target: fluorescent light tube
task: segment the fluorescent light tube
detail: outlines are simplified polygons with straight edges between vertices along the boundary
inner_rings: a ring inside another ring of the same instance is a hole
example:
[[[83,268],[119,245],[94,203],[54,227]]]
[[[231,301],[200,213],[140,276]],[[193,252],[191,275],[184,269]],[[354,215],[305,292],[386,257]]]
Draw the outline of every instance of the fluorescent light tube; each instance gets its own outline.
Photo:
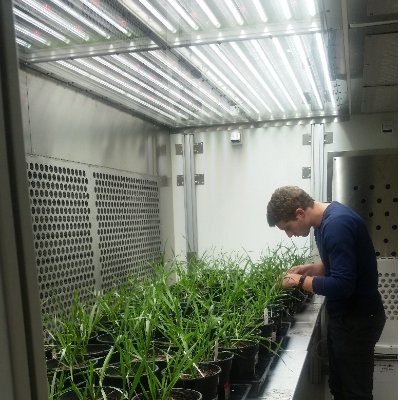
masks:
[[[220,79],[227,85],[252,109],[258,114],[260,113],[259,111],[249,99],[227,78],[226,74],[222,73],[200,50],[195,46],[191,46],[190,48],[196,56],[214,72],[218,77]]]
[[[146,0],[139,0],[140,3],[152,14],[170,31],[175,34],[177,30],[163,15]]]
[[[322,101],[321,100],[311,69],[309,65],[305,51],[300,37],[298,36],[294,36],[293,39],[295,45],[299,56],[306,72],[307,77],[310,83],[319,108],[323,109]]]
[[[155,84],[174,96],[180,101],[185,103],[192,108],[201,112],[201,108],[196,105],[192,102],[179,94],[179,93],[165,85],[157,79],[152,75],[148,74],[144,69],[130,62],[124,58],[120,56],[116,55],[112,55],[111,57],[116,59],[122,64],[131,69],[144,77]],[[148,63],[149,68],[154,69],[150,67],[151,63]],[[142,62],[146,60],[142,59]]]
[[[230,42],[231,46],[245,64],[247,67],[256,78],[260,84],[265,90],[278,107],[281,111],[283,114],[285,111],[282,106],[265,81],[260,75],[246,56],[235,42]],[[271,114],[272,110],[268,107],[267,108],[267,109]]]
[[[16,31],[21,33],[41,43],[47,45],[45,46],[50,46],[50,42],[47,40],[32,32],[26,28],[16,23],[15,26]]]
[[[273,81],[277,84],[287,99],[291,106],[297,112],[297,108],[291,97],[287,91],[281,80],[275,70],[271,63],[267,57],[260,44],[255,40],[250,41],[254,48],[255,48],[256,52],[264,64],[267,68],[268,72],[271,76]]]
[[[155,72],[166,79],[166,80],[170,82],[179,89],[186,92],[190,96],[198,101],[203,105],[203,99],[202,99],[194,93],[190,91],[186,88],[179,82],[171,77],[160,68],[151,63],[141,55],[137,53],[132,53],[129,55],[138,60]],[[183,97],[182,96],[182,100],[195,108],[197,108],[196,106]],[[202,109],[198,108],[200,112],[204,113],[207,117],[211,116]],[[139,73],[142,73],[142,70],[138,70]]]
[[[260,2],[260,0],[252,0],[253,4],[257,11],[262,22],[266,23],[268,19],[262,6]]]
[[[187,76],[178,69],[177,69],[175,65],[172,65],[170,61],[166,59],[165,55],[161,55],[158,51],[153,51],[149,53],[151,54],[170,68],[176,73],[188,82],[194,87],[201,92],[212,101],[230,114],[233,114],[232,110],[227,107],[223,104],[200,85],[192,79]],[[204,102],[204,99],[202,99],[202,103],[205,104],[208,108],[212,109],[214,113],[215,113],[221,117],[223,116],[220,112],[210,105]]]
[[[204,0],[196,0],[198,4],[216,28],[220,28],[221,26],[221,24],[205,2]]]
[[[213,44],[210,45],[211,48],[218,56],[231,70],[238,78],[247,88],[258,101],[270,112],[271,112],[271,110],[261,97],[258,94],[252,86],[245,80],[243,76],[236,68],[227,58],[218,47],[217,45]]]
[[[82,16],[82,15],[66,5],[66,4],[59,0],[50,0],[51,2],[72,16],[77,19],[85,25],[93,30],[105,38],[108,39],[110,38],[110,35],[86,18]]]
[[[336,105],[335,99],[333,93],[332,83],[330,77],[327,59],[325,51],[323,44],[321,32],[316,34],[317,45],[323,69],[324,74],[325,82],[328,88],[328,92],[330,97],[331,103],[335,109]]]
[[[186,11],[179,3],[178,1],[174,0],[168,0],[168,2],[177,12],[188,24],[192,29],[197,30],[200,28]]]
[[[240,26],[244,24],[244,20],[236,6],[233,2],[232,0],[225,0],[225,3],[234,17],[236,21]]]
[[[97,77],[92,74],[73,65],[64,61],[56,61],[56,63],[61,65],[77,73],[106,87],[139,103],[146,107],[151,109],[175,121],[176,118],[160,109],[144,101],[114,85]],[[77,61],[82,61],[81,59]]]
[[[59,15],[45,7],[44,4],[39,3],[34,0],[19,0],[31,7],[37,11],[45,17],[56,23],[84,40],[87,41],[89,40],[89,36],[85,33],[76,28],[71,24],[59,16]]]
[[[49,27],[36,20],[18,9],[14,7],[14,14],[20,18],[30,23],[36,27],[40,29],[54,37],[62,41],[67,44],[71,41],[63,35],[55,31]]]
[[[17,44],[18,44],[24,47],[29,48],[31,47],[31,44],[27,42],[22,39],[17,37],[16,40]]]
[[[121,25],[114,20],[114,19],[110,17],[100,9],[93,4],[90,0],[79,0],[99,16],[116,28],[118,30],[123,33],[130,38],[131,34],[131,33]]]
[[[140,86],[144,88],[163,99],[177,107],[196,118],[199,118],[198,114],[195,113],[178,103],[173,100],[159,91],[156,91],[154,88],[147,84],[134,77],[132,73],[128,73],[115,65],[100,57],[94,57],[93,59],[100,63],[104,65],[108,68],[121,75]],[[118,55],[117,57],[113,57],[115,60],[119,61]]]
[[[293,70],[288,61],[285,53],[282,48],[278,39],[276,38],[272,38],[272,41],[279,55],[281,60],[285,66],[288,73],[293,83],[305,106],[309,109],[310,107],[305,97],[302,89],[293,71]]]
[[[118,0],[120,4],[121,4],[131,12],[140,17],[144,23],[148,25],[154,30],[159,33],[163,33],[164,29],[156,22],[151,18],[150,18],[148,14],[143,11],[142,8],[137,5],[131,0]]]
[[[279,4],[280,4],[283,14],[285,19],[290,20],[292,17],[290,9],[288,2],[288,0],[280,0]]]
[[[102,76],[106,78],[119,85],[120,87],[124,87],[133,92],[162,107],[182,118],[187,119],[188,117],[164,103],[158,100],[144,92],[113,75],[109,74],[108,71],[103,70],[99,68],[86,60],[78,59],[76,61]]]
[[[315,2],[314,0],[305,0],[306,2],[309,13],[310,16],[313,17],[316,15],[316,11]]]

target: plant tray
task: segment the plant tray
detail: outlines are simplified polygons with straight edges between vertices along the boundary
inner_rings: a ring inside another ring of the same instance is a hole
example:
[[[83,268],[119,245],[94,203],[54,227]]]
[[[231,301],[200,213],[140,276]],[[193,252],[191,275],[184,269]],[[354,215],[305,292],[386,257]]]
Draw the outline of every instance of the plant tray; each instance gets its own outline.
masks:
[[[272,357],[264,358],[259,358],[256,368],[255,378],[251,380],[241,381],[235,381],[234,385],[235,384],[241,385],[245,384],[249,384],[251,387],[247,396],[251,398],[258,397],[265,382],[266,382],[268,374],[270,369],[274,368],[279,358],[275,353]],[[277,340],[275,350],[277,353],[284,348],[287,341],[285,335]]]
[[[229,400],[245,400],[247,397],[251,389],[251,384],[231,384],[230,389],[230,391]]]

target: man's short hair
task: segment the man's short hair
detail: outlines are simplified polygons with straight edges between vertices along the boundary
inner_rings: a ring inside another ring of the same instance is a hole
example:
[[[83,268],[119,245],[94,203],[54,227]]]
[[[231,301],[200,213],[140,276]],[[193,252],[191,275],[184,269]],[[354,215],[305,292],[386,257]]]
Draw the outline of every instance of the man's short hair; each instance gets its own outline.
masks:
[[[309,196],[304,190],[296,186],[286,186],[276,189],[272,195],[267,207],[267,220],[270,227],[274,226],[281,221],[285,222],[296,219],[296,209],[300,208],[305,209],[314,205],[314,199]]]

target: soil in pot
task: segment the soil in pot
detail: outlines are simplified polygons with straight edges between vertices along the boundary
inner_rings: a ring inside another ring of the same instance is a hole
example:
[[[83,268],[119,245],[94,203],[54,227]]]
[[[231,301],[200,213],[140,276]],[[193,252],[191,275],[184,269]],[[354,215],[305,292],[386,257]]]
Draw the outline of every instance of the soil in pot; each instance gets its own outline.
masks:
[[[140,363],[141,362],[133,361],[128,371],[121,371],[121,364],[113,364],[109,365],[106,369],[104,378],[103,383],[104,385],[126,390],[131,389],[131,385],[133,384],[137,374],[139,373]],[[140,376],[137,387],[135,388],[136,392],[140,392],[148,390],[148,376],[144,368]],[[154,372],[158,371],[158,366],[154,364],[153,369]],[[121,375],[124,373],[125,376]]]
[[[104,398],[100,387],[94,389],[94,396],[88,394],[81,388],[79,396],[75,391],[71,390],[63,394],[58,397],[54,397],[53,400],[80,400],[83,398],[86,400],[104,400]],[[107,399],[108,400],[127,400],[127,395],[123,392],[115,388],[107,387],[102,386]]]
[[[142,394],[138,394],[130,400],[202,400],[202,394],[197,391],[189,389],[177,388],[173,388],[171,391],[169,396],[162,398],[162,396],[154,397],[148,392]]]
[[[200,371],[199,373],[195,368],[191,371],[186,373],[182,373],[175,385],[175,387],[182,387],[182,388],[195,390],[201,393],[203,400],[214,400],[218,398],[218,389],[219,375],[222,369],[218,366],[210,363],[200,363],[196,364]]]
[[[175,351],[171,350],[172,349],[164,348],[166,349],[160,348],[154,347],[154,348],[150,350],[148,354],[148,358],[149,362],[154,362],[158,367],[160,372],[166,368],[169,360],[173,357],[174,357]]]
[[[238,340],[232,340],[228,346],[225,345],[221,346],[223,350],[229,351],[234,354],[231,370],[231,381],[232,383],[244,381],[251,380],[255,378],[255,368],[258,361],[259,342],[251,340]]]
[[[218,400],[228,400],[230,396],[230,377],[232,364],[234,356],[233,352],[225,351],[220,351],[217,356],[217,360],[213,361],[208,361],[212,364],[218,365],[222,369],[219,376],[218,391]]]

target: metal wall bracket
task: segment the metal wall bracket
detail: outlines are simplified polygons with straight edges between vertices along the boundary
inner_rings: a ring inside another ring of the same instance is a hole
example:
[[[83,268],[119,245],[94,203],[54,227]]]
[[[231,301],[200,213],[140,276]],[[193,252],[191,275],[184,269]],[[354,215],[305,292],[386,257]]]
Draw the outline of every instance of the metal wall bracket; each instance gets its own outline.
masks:
[[[329,144],[333,143],[333,132],[325,132],[324,135],[324,144]]]
[[[302,139],[302,144],[305,145],[311,145],[311,134],[303,134]]]
[[[183,155],[183,145],[181,144],[175,144],[175,147],[176,155]]]
[[[329,144],[333,143],[333,132],[325,132],[324,137],[324,144]],[[302,139],[302,144],[305,145],[311,145],[311,134],[303,134]]]
[[[184,175],[177,175],[177,186],[184,186]]]
[[[311,177],[311,167],[303,167],[302,170],[302,178],[305,179],[310,179]]]
[[[204,185],[204,174],[195,174],[195,185]]]
[[[203,152],[203,142],[198,142],[200,143],[194,143],[193,147],[194,153],[195,154],[202,154]]]

